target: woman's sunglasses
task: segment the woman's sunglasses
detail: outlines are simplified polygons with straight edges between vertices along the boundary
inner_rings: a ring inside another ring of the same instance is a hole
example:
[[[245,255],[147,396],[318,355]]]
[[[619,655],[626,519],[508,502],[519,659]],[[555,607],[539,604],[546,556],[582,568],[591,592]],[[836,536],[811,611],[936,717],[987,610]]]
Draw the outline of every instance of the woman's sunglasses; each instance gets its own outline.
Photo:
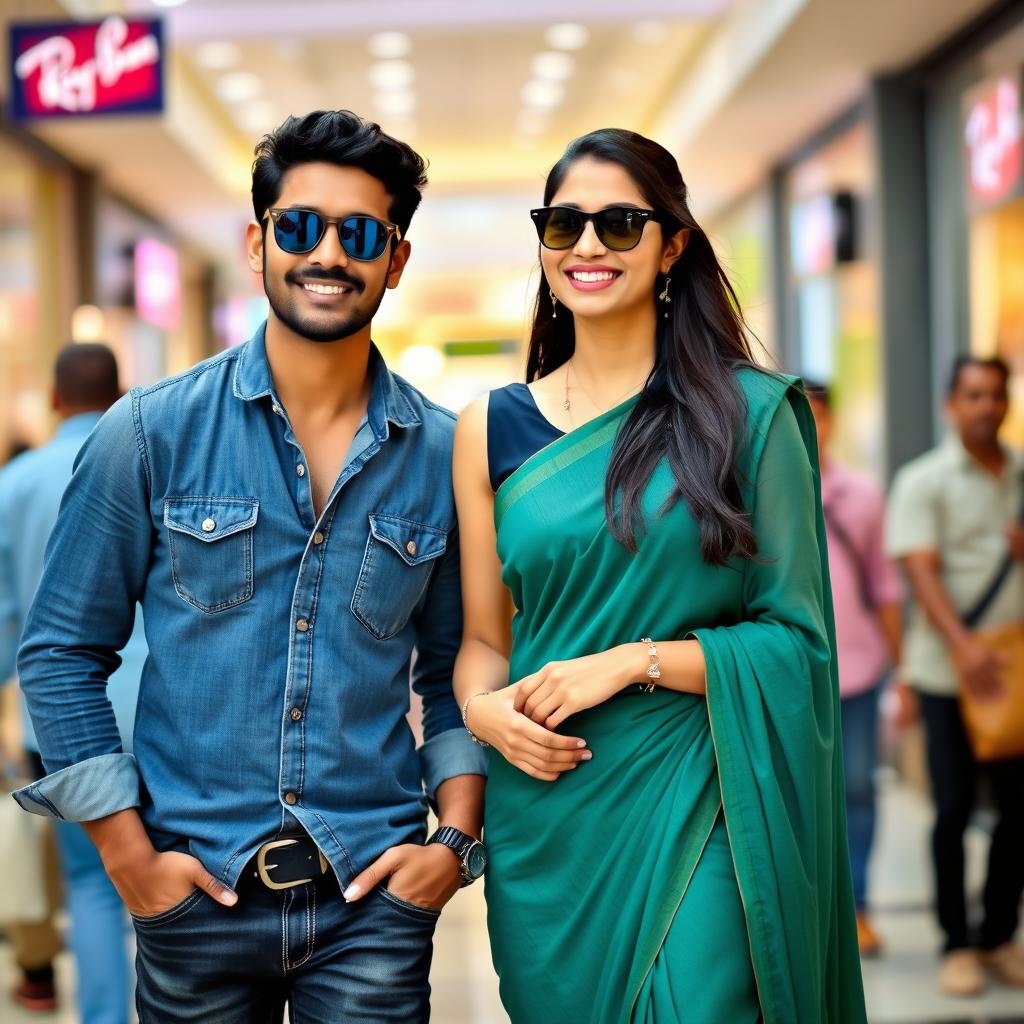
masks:
[[[335,225],[342,248],[349,257],[359,261],[374,261],[383,254],[392,235],[401,240],[401,232],[397,225],[364,215],[353,215],[342,218],[329,218],[312,209],[293,208],[272,208],[267,212],[273,223],[275,240],[282,250],[293,255],[309,253],[319,245],[329,225]]]
[[[659,220],[655,211],[630,207],[610,207],[594,213],[587,213],[573,208],[557,206],[532,209],[531,213],[541,244],[551,250],[563,250],[573,247],[582,235],[587,222],[592,222],[598,238],[605,247],[614,251],[627,251],[636,247],[641,239],[645,224],[651,219]]]

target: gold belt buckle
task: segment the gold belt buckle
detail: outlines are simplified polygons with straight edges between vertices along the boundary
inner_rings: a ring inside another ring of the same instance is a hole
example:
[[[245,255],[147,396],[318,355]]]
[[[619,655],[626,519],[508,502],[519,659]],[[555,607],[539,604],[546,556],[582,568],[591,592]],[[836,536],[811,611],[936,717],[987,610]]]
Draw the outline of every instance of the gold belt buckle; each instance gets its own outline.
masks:
[[[301,879],[282,883],[275,882],[269,875],[269,871],[277,868],[277,864],[267,864],[266,860],[267,856],[272,850],[297,844],[299,840],[291,838],[265,843],[257,852],[257,869],[260,879],[266,887],[272,890],[284,890],[313,882],[312,878]],[[320,867],[322,875],[327,871],[328,863],[325,857],[318,849]]]

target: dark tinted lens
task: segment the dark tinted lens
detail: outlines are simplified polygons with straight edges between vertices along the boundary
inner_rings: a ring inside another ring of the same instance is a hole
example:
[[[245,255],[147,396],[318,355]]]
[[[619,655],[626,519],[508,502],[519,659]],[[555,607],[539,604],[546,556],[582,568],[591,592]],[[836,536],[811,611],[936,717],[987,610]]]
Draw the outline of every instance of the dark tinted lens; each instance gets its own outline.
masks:
[[[285,251],[294,254],[306,253],[315,248],[322,236],[325,226],[320,216],[311,211],[301,210],[287,210],[279,215],[274,225],[275,237],[280,248]]]
[[[601,241],[607,248],[620,251],[633,248],[639,243],[643,230],[645,219],[641,213],[627,208],[611,208],[600,212],[594,217],[596,231]]]
[[[546,248],[561,249],[572,247],[578,239],[582,233],[582,218],[578,212],[567,208],[555,208],[549,211],[541,239]]]
[[[358,260],[368,261],[377,259],[383,252],[386,246],[388,237],[388,227],[383,223],[370,217],[349,217],[339,225],[342,245],[348,255]]]

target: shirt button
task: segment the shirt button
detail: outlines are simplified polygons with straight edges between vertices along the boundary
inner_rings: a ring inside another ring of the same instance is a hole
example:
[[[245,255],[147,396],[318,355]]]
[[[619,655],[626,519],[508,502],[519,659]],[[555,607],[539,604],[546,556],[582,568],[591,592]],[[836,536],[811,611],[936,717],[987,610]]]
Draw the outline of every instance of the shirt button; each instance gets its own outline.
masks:
[[[202,522],[201,527],[204,532],[209,533],[214,531],[216,527],[216,522],[211,518],[207,518]]]
[[[319,531],[316,531],[313,538],[315,545],[319,545],[323,543],[324,539],[323,533]]]
[[[301,617],[296,623],[296,628],[301,632],[306,632],[309,628],[309,624],[307,620]]]
[[[282,409],[279,405],[275,403],[272,407],[272,411],[279,416],[283,415]]]
[[[417,552],[417,545],[415,541],[411,540],[407,542],[406,549],[411,556],[415,556]]]
[[[290,715],[292,721],[297,722],[301,720],[303,716],[303,713],[301,709],[297,707],[295,707],[291,710]]]
[[[296,467],[296,474],[301,478],[305,476],[306,469],[303,464],[298,464]]]
[[[285,795],[285,799],[286,803],[293,806],[297,803],[298,799],[295,793],[290,792]]]

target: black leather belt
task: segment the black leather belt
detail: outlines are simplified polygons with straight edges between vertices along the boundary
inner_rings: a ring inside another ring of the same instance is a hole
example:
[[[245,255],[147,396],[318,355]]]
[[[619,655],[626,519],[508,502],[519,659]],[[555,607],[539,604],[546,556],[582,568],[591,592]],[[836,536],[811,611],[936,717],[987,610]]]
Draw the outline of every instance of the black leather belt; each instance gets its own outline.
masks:
[[[252,884],[276,891],[288,889],[307,884],[338,888],[334,873],[326,859],[309,836],[281,837],[262,845],[246,866],[242,877]]]

